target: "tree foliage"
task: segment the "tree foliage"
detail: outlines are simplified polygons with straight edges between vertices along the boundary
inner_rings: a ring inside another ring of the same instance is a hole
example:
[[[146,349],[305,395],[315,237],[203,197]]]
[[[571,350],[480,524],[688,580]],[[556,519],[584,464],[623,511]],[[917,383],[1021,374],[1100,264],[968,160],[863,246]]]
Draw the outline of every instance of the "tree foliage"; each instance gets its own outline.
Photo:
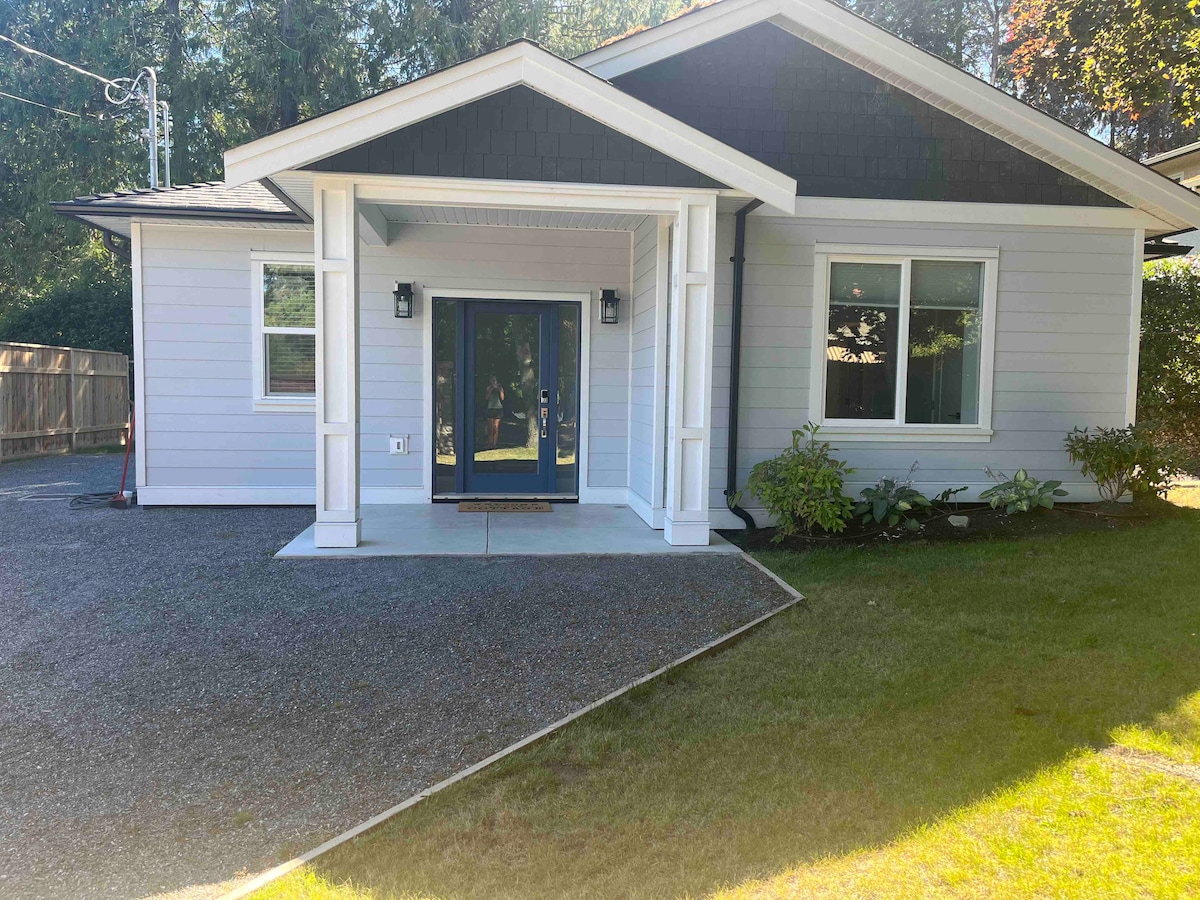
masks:
[[[1193,137],[1200,107],[1200,0],[1013,0],[1010,64],[1023,98],[1086,129],[1106,128],[1110,142],[1135,156],[1162,151]]]
[[[684,8],[682,0],[134,0],[7,0],[0,4],[0,32],[110,78],[132,76],[146,64],[159,68],[162,97],[172,105],[173,173],[176,183],[220,178],[223,149],[526,36],[569,58],[633,28],[656,24]],[[1012,74],[1023,96],[1086,131],[1108,123],[1119,148],[1147,153],[1193,136],[1196,109],[1200,40],[1196,0],[1012,0],[978,0],[840,0],[849,8],[931,52],[1002,86],[1013,87]],[[146,184],[145,113],[134,103],[118,111],[104,102],[100,83],[0,45],[0,89],[72,115],[0,97],[0,318],[6,319],[72,286],[100,251],[98,238],[86,227],[53,214],[49,201]]]
[[[0,316],[0,340],[6,340],[113,351],[131,355],[133,350],[129,275],[124,264],[97,254],[83,259],[73,278],[58,285],[38,302],[11,308]]]
[[[1142,328],[1139,362],[1138,419],[1152,425],[1162,441],[1179,444],[1191,471],[1200,471],[1200,263],[1193,258],[1186,257],[1147,263],[1143,285]]]
[[[222,150],[526,36],[570,56],[637,25],[654,24],[683,7],[682,0],[635,0],[615,4],[597,0],[119,0],[8,0],[0,6],[0,33],[109,78],[130,77],[149,64],[159,70],[160,96],[171,104],[174,183],[220,178]],[[69,310],[72,306],[51,298],[76,289],[80,273],[93,270],[101,242],[87,227],[53,214],[51,200],[146,185],[145,111],[137,103],[118,109],[104,102],[101,83],[0,44],[0,89],[63,113],[0,96],[0,320],[12,324],[35,321],[23,312],[42,303]]]

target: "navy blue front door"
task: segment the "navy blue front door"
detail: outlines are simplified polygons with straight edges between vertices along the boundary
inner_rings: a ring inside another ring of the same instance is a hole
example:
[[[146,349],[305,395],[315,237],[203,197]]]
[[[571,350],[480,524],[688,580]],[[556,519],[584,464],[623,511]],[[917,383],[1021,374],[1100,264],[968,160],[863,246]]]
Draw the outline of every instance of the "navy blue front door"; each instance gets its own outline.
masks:
[[[582,309],[580,303],[544,301],[495,301],[433,297],[434,472],[434,497],[452,499],[468,496],[546,496],[570,499],[578,496],[579,426]]]

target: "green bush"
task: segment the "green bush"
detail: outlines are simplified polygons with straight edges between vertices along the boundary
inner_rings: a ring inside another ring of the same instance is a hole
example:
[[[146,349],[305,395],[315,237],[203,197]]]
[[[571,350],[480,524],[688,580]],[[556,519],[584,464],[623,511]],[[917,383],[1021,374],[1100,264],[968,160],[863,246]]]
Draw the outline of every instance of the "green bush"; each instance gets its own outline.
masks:
[[[985,468],[985,472],[998,484],[980,493],[980,498],[988,503],[993,509],[1004,507],[1007,515],[1032,511],[1039,508],[1052,509],[1057,497],[1067,496],[1068,492],[1061,488],[1061,481],[1055,480],[1041,481],[1033,477],[1024,469],[1020,469],[1010,478],[1002,473],[996,472],[989,468]]]
[[[864,524],[877,523],[893,527],[903,522],[905,528],[914,531],[921,527],[915,513],[926,512],[932,508],[933,502],[913,486],[912,474],[918,466],[914,463],[905,479],[888,476],[882,477],[874,486],[864,489],[860,494],[863,499],[857,502],[852,513]]]
[[[1200,262],[1191,257],[1152,262],[1146,265],[1143,285],[1142,326],[1139,363],[1138,420],[1154,426],[1154,438],[1157,442],[1175,445],[1185,467],[1192,472],[1200,471]]]
[[[85,260],[83,271],[68,284],[54,286],[43,295],[13,306],[0,305],[0,340],[35,343],[120,352],[128,355],[132,353],[132,312],[131,289],[128,270],[116,270]]]
[[[1117,501],[1129,491],[1163,493],[1169,488],[1172,476],[1179,468],[1179,451],[1172,445],[1162,443],[1150,428],[1143,425],[1131,425],[1124,428],[1073,429],[1065,439],[1064,444],[1072,462],[1080,464],[1082,473],[1095,480],[1102,500]]]
[[[778,531],[774,539],[779,540],[803,530],[810,532],[816,527],[832,532],[842,532],[854,506],[852,500],[843,494],[844,480],[853,470],[846,467],[845,462],[834,458],[830,444],[817,440],[818,425],[809,423],[792,433],[792,446],[777,457],[758,463],[752,470],[745,489],[763,503],[764,507],[778,522]]]

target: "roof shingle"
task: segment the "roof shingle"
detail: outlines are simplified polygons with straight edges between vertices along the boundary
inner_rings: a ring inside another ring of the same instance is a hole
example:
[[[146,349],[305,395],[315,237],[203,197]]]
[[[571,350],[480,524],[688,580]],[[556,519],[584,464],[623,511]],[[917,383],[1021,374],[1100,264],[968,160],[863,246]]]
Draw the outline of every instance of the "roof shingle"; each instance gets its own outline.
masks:
[[[212,181],[171,187],[145,188],[84,196],[53,204],[56,211],[69,215],[102,211],[110,215],[176,215],[241,218],[302,222],[301,217],[260,183],[253,182],[238,186],[229,186],[222,182]]]

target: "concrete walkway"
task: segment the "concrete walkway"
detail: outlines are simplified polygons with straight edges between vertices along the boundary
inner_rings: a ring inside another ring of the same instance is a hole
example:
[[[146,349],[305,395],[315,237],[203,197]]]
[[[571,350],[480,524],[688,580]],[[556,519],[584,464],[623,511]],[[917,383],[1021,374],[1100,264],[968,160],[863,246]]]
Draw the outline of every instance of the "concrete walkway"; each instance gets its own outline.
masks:
[[[312,509],[69,510],[65,502],[22,500],[29,494],[114,489],[121,468],[118,457],[61,457],[0,465],[0,706],[0,897],[140,897],[161,892],[189,898],[208,897],[239,871],[258,871],[322,841],[790,599],[775,583],[733,554],[305,560],[279,560],[274,554],[312,521]]]
[[[367,505],[362,507],[362,544],[352,549],[322,549],[314,547],[312,525],[279,551],[282,558],[409,556],[442,555],[446,556],[616,554],[737,553],[739,549],[713,532],[708,546],[672,546],[665,541],[663,532],[652,529],[627,506],[568,504],[553,504],[549,513],[523,512],[487,513],[458,511],[458,504],[410,504],[402,505]]]

